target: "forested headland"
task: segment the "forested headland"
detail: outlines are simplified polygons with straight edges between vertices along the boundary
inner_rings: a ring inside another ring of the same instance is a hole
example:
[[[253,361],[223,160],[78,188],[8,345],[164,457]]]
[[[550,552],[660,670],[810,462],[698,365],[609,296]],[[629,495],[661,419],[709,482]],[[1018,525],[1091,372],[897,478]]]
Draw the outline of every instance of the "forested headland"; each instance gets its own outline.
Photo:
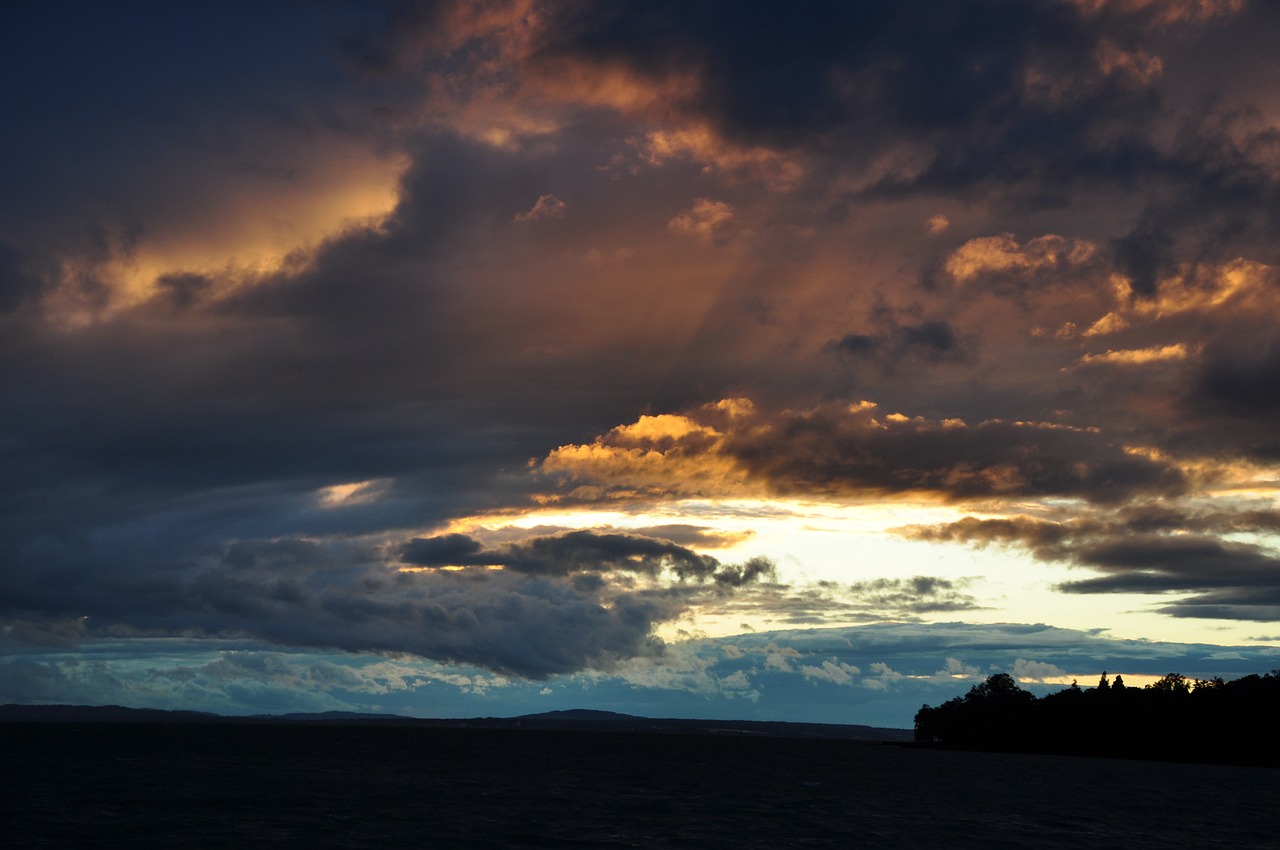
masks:
[[[1174,672],[1145,687],[1127,687],[1119,675],[1111,682],[1104,672],[1097,687],[1081,688],[1077,684],[1039,698],[1020,687],[1008,673],[994,674],[966,694],[934,707],[924,705],[915,716],[915,740],[918,744],[945,748],[1140,758],[1148,759],[1280,766],[1280,670],[1264,675],[1250,675],[1233,681],[1188,679]]]

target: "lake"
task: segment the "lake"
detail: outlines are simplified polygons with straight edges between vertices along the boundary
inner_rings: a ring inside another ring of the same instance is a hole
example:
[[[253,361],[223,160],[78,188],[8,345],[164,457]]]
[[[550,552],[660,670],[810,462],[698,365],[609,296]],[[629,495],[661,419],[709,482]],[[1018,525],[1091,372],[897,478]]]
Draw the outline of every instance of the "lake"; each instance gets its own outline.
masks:
[[[1280,771],[1274,769],[1046,756],[930,751],[861,742],[769,737],[498,729],[427,729],[411,727],[0,723],[2,842],[6,848],[101,846],[153,847],[462,848],[963,848],[1200,847],[1271,848],[1280,847]]]

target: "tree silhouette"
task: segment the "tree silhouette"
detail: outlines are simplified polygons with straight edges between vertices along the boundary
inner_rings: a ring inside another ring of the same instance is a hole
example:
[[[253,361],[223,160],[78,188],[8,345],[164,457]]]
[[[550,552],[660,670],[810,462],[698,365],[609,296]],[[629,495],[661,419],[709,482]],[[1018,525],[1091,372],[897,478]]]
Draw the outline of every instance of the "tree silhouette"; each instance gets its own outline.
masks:
[[[1104,672],[1097,688],[1085,690],[1073,685],[1039,699],[1019,687],[1012,676],[1001,672],[972,687],[966,695],[952,699],[935,708],[924,704],[914,719],[917,743],[950,748],[1045,752],[1252,764],[1280,764],[1280,725],[1273,719],[1280,714],[1280,671],[1263,676],[1252,675],[1228,682],[1219,677],[1192,680],[1173,672],[1143,688],[1126,687],[1120,675],[1110,684]]]
[[[1177,673],[1170,673],[1148,686],[1152,690],[1158,693],[1167,694],[1187,694],[1191,692],[1191,687],[1185,677]]]

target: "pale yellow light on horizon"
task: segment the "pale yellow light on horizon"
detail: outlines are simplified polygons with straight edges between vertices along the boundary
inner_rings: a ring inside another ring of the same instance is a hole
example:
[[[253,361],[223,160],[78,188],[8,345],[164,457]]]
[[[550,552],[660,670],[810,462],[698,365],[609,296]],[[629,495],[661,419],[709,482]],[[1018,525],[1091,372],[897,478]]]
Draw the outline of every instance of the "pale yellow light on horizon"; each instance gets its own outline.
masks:
[[[882,579],[908,581],[919,575],[952,581],[960,592],[972,596],[977,608],[925,612],[918,617],[923,622],[1034,623],[1084,631],[1104,629],[1108,637],[1175,643],[1259,645],[1257,623],[1171,617],[1157,612],[1175,597],[1135,593],[1082,594],[1059,591],[1058,585],[1096,575],[1095,571],[1068,563],[1039,561],[1021,547],[993,544],[983,547],[906,539],[894,530],[913,525],[945,524],[967,516],[990,517],[1035,511],[1036,505],[1007,506],[1005,511],[991,513],[941,503],[893,501],[851,504],[784,499],[683,499],[661,504],[563,508],[553,506],[460,519],[429,533],[484,533],[504,530],[579,529],[641,530],[668,525],[690,525],[737,536],[729,546],[692,548],[728,564],[765,556],[777,564],[778,582],[803,592],[825,582],[848,585]],[[785,611],[747,611],[710,602],[694,606],[682,618],[659,626],[657,636],[675,642],[692,636],[723,637],[755,631],[854,626],[876,621],[864,614],[842,616],[837,605],[821,623],[787,621]],[[894,622],[895,612],[886,612],[881,622]],[[1147,683],[1135,675],[1134,685]]]

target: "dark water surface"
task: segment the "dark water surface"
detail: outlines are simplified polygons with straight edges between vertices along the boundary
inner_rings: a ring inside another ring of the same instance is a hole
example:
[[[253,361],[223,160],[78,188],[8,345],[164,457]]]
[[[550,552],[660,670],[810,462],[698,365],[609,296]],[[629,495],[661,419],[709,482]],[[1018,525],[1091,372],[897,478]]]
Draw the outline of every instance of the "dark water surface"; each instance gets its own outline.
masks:
[[[3,724],[0,730],[0,848],[125,846],[129,847],[506,848],[811,848],[1280,847],[1280,770],[1061,757],[922,751],[849,741],[583,732],[310,726]]]

